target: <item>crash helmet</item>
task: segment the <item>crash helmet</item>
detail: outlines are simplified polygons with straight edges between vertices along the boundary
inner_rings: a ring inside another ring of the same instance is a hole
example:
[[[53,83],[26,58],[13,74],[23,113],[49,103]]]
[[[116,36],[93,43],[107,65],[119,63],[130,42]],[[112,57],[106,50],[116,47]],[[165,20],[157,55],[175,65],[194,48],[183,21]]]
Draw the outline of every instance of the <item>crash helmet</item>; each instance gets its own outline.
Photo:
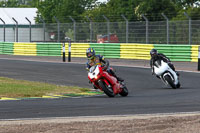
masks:
[[[157,50],[156,49],[152,49],[150,52],[151,57],[158,54]]]
[[[86,55],[88,59],[93,59],[95,56],[95,50],[92,48],[88,48],[86,51]]]

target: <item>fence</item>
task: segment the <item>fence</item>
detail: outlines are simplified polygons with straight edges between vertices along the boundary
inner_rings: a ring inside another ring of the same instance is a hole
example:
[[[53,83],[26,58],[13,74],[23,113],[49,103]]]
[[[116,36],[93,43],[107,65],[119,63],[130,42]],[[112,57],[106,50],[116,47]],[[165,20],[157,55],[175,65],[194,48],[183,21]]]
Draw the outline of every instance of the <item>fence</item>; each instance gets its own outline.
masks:
[[[152,44],[142,44],[120,43],[98,43],[72,43],[71,48],[71,56],[74,57],[82,57],[86,58],[86,54],[85,53],[87,48],[91,47],[95,48],[97,54],[101,54],[107,58],[113,58],[134,59],[138,59],[149,60],[150,58],[149,52],[152,48],[156,48],[159,52],[163,53],[169,57],[172,61],[184,61],[197,62],[198,60],[198,54],[199,46],[197,45],[170,45],[162,44],[164,45]],[[62,43],[9,43],[4,42],[0,43],[0,54],[19,55],[43,56],[62,56]],[[67,57],[68,55],[68,46],[66,43],[66,49],[65,47],[66,55]]]
[[[53,24],[46,24],[44,21],[43,24],[31,25],[12,25],[0,24],[0,41],[11,42],[60,42],[64,41],[66,36],[71,38],[73,42],[77,42],[81,43],[86,42],[95,43],[99,42],[116,43],[135,43],[158,44],[200,44],[200,20],[191,20],[191,19],[179,21],[169,21],[166,17],[166,21],[159,21],[153,22],[146,19],[144,21],[128,22],[125,18],[123,22],[109,22],[109,20],[106,22],[92,22],[90,19],[90,22],[78,23],[72,17],[72,23],[60,23],[57,19],[57,23]]]

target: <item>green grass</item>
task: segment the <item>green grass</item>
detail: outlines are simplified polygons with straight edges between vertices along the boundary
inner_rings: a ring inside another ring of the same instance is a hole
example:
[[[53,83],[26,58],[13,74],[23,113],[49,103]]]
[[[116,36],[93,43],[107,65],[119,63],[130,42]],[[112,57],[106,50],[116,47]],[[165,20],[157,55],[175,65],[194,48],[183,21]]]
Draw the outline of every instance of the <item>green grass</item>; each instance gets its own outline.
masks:
[[[90,90],[87,88],[74,87],[68,86],[64,86],[52,84],[37,82],[21,80],[17,80],[9,78],[0,77],[0,97],[9,97],[13,98],[26,97],[40,97],[44,95],[48,95],[52,94],[54,95],[59,94],[57,95],[64,94],[68,94],[86,92]]]

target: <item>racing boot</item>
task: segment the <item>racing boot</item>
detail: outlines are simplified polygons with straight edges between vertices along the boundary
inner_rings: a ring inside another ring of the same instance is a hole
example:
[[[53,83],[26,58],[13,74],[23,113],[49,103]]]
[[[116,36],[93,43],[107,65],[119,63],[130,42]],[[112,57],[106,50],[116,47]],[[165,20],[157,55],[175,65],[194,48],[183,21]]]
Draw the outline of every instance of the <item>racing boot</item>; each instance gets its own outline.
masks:
[[[116,79],[119,81],[123,82],[125,80],[121,78],[116,76]]]
[[[170,62],[168,64],[170,67],[177,75],[178,77],[180,75],[175,69],[174,65]]]
[[[123,82],[125,80],[117,76],[113,70],[111,69],[109,69],[110,72],[118,81]]]
[[[98,89],[94,84],[93,87],[94,89]]]
[[[123,79],[120,77],[119,78],[114,72],[112,74],[118,81],[123,82],[125,80]]]

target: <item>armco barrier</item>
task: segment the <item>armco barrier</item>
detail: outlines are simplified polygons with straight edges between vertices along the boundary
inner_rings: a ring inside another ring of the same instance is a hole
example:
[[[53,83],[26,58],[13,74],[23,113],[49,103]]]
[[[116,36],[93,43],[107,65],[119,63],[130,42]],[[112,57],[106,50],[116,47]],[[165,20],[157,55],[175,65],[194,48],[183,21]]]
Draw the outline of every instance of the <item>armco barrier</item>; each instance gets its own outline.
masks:
[[[192,45],[191,52],[191,62],[198,62],[199,49],[199,45]]]
[[[100,54],[105,56],[107,58],[120,58],[120,44],[116,43],[110,44],[112,43],[103,43],[99,44],[95,43],[72,43],[71,46],[71,57],[86,57],[86,49],[90,47],[94,48],[96,52],[96,54]],[[66,56],[68,56],[68,45],[66,42],[65,47],[66,45],[65,50]]]
[[[0,54],[4,54],[13,55],[13,47],[14,43],[4,42],[0,42]]]
[[[196,62],[197,60],[197,55],[195,55],[196,51],[198,51],[198,49],[196,49],[196,46],[190,45],[168,45],[160,44],[156,44],[155,43],[154,48],[158,50],[158,52],[162,53],[166,55],[168,57],[173,61],[191,61]]]
[[[40,56],[61,56],[62,54],[62,44],[60,43],[37,43],[37,55]]]
[[[169,57],[172,61],[186,61],[197,62],[198,60],[198,54],[199,46],[197,45],[181,45],[175,44],[177,45],[157,44],[144,44],[114,43],[72,43],[71,46],[71,57],[86,57],[85,53],[87,48],[92,47],[94,48],[97,54],[99,54],[103,55],[107,58],[112,58],[133,59],[140,59],[147,60],[151,59],[149,53],[152,48],[154,48],[158,50],[158,52],[163,53]],[[42,56],[62,56],[62,43],[24,43],[0,42],[0,54],[21,55]],[[67,57],[68,55],[68,43],[66,43],[65,51],[66,55]]]
[[[123,43],[125,44],[121,44],[120,47],[120,58],[129,59],[141,59],[148,60],[150,59],[150,55],[149,53],[152,48],[153,48],[155,47],[151,44],[129,44]]]
[[[12,54],[17,55],[27,55],[36,56],[37,54],[37,52],[36,43],[14,43],[13,51],[14,53]]]
[[[96,43],[90,43],[90,47],[94,48],[97,54],[99,54],[103,55],[107,58],[120,58],[120,44],[118,43],[98,43],[100,44]]]
[[[90,47],[91,46],[87,43],[72,43],[71,46],[71,57],[86,57],[86,49]],[[68,55],[68,43],[66,43],[65,46],[65,53],[67,57]]]

